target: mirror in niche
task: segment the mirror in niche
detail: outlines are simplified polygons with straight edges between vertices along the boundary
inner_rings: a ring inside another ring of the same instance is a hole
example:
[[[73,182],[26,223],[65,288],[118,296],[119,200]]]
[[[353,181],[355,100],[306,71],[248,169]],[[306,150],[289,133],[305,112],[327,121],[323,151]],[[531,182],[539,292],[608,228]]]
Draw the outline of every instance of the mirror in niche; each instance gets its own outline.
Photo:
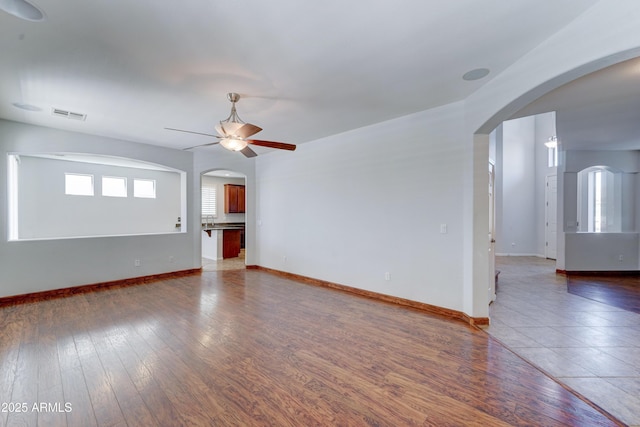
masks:
[[[577,175],[577,196],[578,232],[603,233],[620,232],[622,228],[622,173],[607,166],[594,166],[581,170]]]

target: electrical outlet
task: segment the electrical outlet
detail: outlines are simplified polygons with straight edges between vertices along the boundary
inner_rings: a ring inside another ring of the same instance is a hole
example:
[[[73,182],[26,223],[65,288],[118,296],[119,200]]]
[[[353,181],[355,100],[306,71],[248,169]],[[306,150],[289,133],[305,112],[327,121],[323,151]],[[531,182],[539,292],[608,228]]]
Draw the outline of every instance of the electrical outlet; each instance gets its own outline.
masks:
[[[134,262],[134,266],[136,267],[140,267],[141,265],[141,260],[139,259],[135,259]]]
[[[618,258],[619,262],[623,262],[624,260],[624,258],[622,254],[620,254]]]
[[[287,255],[283,256],[283,262],[286,262],[287,260],[287,256],[285,256]]]
[[[174,262],[174,256],[172,255],[170,256],[169,257],[169,262],[172,263]]]
[[[390,281],[390,272],[385,272],[384,278],[385,276],[385,281]]]

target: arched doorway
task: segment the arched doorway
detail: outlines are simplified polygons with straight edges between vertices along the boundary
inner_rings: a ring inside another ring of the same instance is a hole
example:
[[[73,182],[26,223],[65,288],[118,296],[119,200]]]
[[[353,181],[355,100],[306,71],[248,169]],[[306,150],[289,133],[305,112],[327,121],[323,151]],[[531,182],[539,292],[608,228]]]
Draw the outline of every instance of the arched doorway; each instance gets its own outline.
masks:
[[[633,313],[621,312],[614,308],[606,319],[599,317],[597,311],[605,306],[593,298],[577,298],[577,294],[564,289],[567,283],[553,271],[549,273],[528,266],[525,274],[510,277],[518,286],[516,291],[504,295],[513,302],[519,292],[523,302],[520,309],[513,304],[500,307],[502,315],[496,317],[497,328],[489,327],[486,331],[519,355],[617,417],[634,425],[637,419],[624,414],[637,413],[637,402],[624,405],[611,404],[614,402],[625,402],[630,391],[623,388],[603,391],[611,383],[630,380],[615,372],[598,370],[599,366],[619,364],[636,373],[638,368],[634,361],[625,359],[621,352],[614,354],[613,349],[626,345],[623,338],[593,326],[599,322],[606,322],[608,331],[624,325]],[[588,165],[600,165],[604,157],[608,166],[617,162],[624,164],[636,155],[605,154],[596,149],[595,139],[591,140],[593,151],[582,150],[575,144],[587,138],[581,135],[580,141],[566,139],[572,146],[562,148],[558,171],[558,235],[557,246],[558,268],[569,270],[571,265],[577,266],[578,257],[585,269],[591,269],[601,260],[592,258],[598,252],[587,248],[586,240],[592,237],[598,238],[598,249],[606,248],[604,233],[590,236],[581,227],[595,230],[599,225],[595,199],[597,176],[602,171],[602,189],[617,195],[621,194],[615,177],[605,186],[605,168],[591,166],[583,178],[579,177],[580,171]],[[616,236],[630,237],[618,231],[631,220],[617,217],[610,224]],[[561,142],[563,135],[572,135],[571,123],[560,120],[558,124],[558,138]],[[620,151],[620,141],[616,141],[613,130],[607,131],[605,125],[600,122],[603,134],[607,135],[608,141]],[[627,262],[627,255],[617,255],[624,248],[617,243],[612,264]],[[479,144],[476,156],[485,151],[483,134],[473,136]],[[613,57],[608,57],[597,63],[588,63],[599,73],[605,71],[600,65],[610,61]],[[591,260],[583,255],[577,256],[571,252],[584,248],[592,256]],[[556,86],[555,90],[546,91],[547,99],[562,87]],[[580,183],[587,194],[580,200]],[[622,211],[618,205],[610,210],[618,214]],[[608,213],[608,207],[601,206],[602,212]],[[637,375],[630,374],[632,381],[637,381]],[[637,198],[632,193],[632,206]],[[567,114],[571,119],[576,120],[575,115]],[[638,256],[633,256],[633,262],[637,263]],[[618,120],[616,126],[625,127]],[[477,209],[484,209],[480,204],[476,204]],[[568,85],[577,85],[578,79]],[[587,110],[582,104],[580,112]],[[515,117],[513,113],[503,119]],[[513,323],[506,321],[511,315]],[[497,306],[502,302],[498,295]],[[474,185],[474,190],[479,189],[480,185]],[[635,181],[629,179],[632,188]],[[476,168],[482,167],[478,160]],[[614,67],[623,61],[616,61]],[[523,111],[532,110],[526,106]],[[482,257],[473,256],[477,261]],[[556,294],[561,299],[553,299]],[[615,109],[610,103],[608,108]],[[481,164],[486,167],[486,161]]]
[[[489,183],[486,171],[489,158],[489,143],[491,131],[504,121],[513,118],[520,111],[544,95],[576,79],[618,63],[638,57],[640,48],[635,48],[617,52],[596,60],[591,56],[589,61],[577,65],[572,69],[567,70],[566,66],[558,70],[558,74],[549,73],[546,81],[540,79],[540,76],[528,76],[530,80],[537,82],[531,87],[526,88],[523,84],[512,79],[507,79],[505,85],[521,86],[520,96],[507,101],[501,107],[496,104],[501,95],[496,93],[495,87],[502,83],[493,84],[493,88],[486,90],[486,95],[491,94],[496,100],[487,99],[482,95],[473,96],[469,103],[468,111],[480,110],[482,103],[487,103],[481,108],[497,107],[494,115],[478,120],[477,127],[473,125],[473,149],[472,158],[473,167],[469,178],[472,183],[471,189],[473,196],[468,199],[473,206],[467,219],[473,231],[469,249],[471,254],[471,265],[468,271],[468,292],[465,297],[469,312],[480,318],[488,315],[489,298],[486,291],[489,286],[488,280],[492,275],[490,270],[492,263],[489,259],[488,239],[489,231],[489,202],[486,196]],[[559,229],[557,246],[558,258],[558,269],[564,269],[564,235]],[[562,190],[562,174],[558,173],[559,194]],[[563,218],[563,206],[559,204],[558,217]],[[531,66],[537,61],[531,58]],[[552,63],[549,70],[554,68]],[[476,116],[483,116],[479,112]]]
[[[203,271],[212,271],[244,269],[246,264],[246,214],[247,210],[246,195],[246,175],[235,171],[223,169],[216,169],[201,174],[201,224],[202,265]]]

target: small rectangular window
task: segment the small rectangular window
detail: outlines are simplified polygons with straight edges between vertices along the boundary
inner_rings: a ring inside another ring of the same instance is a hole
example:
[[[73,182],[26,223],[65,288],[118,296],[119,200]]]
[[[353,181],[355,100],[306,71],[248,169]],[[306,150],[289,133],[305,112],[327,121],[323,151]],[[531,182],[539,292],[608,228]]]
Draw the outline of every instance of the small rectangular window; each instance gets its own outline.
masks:
[[[156,198],[156,184],[155,180],[141,179],[134,179],[134,197],[139,198]]]
[[[69,173],[65,173],[65,194],[69,195],[94,196],[94,179],[93,175],[77,174]]]
[[[114,177],[102,176],[102,195],[109,197],[127,197],[127,179],[124,177]]]

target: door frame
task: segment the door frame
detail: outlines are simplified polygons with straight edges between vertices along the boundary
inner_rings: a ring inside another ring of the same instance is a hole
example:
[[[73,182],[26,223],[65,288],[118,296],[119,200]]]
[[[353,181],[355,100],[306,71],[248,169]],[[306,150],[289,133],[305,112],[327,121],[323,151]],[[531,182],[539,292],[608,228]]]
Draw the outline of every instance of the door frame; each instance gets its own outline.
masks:
[[[553,173],[555,174],[550,174],[545,177],[545,231],[544,229],[545,243],[544,252],[545,258],[550,259],[557,260],[557,235],[558,231],[557,210],[557,174]],[[556,219],[556,228],[555,249],[555,253],[550,258],[549,247],[549,221],[550,217],[549,200],[550,200],[549,193],[550,193],[549,182],[551,177],[555,178],[556,185],[556,189],[555,212],[552,212],[551,215],[555,215]]]
[[[489,232],[488,236],[489,266],[489,284],[488,288],[489,300],[489,304],[496,300],[497,296],[496,287],[495,249],[495,234],[496,228],[495,211],[495,163],[491,160],[489,160],[488,171],[488,177],[489,181],[488,186],[489,208]]]

